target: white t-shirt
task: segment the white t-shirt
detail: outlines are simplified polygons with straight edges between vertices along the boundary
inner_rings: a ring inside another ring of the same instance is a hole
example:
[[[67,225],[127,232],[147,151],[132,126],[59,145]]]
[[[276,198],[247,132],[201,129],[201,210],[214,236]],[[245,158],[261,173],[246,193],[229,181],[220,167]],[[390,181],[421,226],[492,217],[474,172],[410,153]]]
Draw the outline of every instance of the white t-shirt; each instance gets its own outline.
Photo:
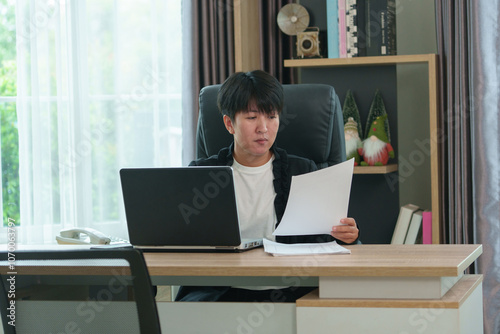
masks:
[[[273,184],[274,176],[272,163],[275,155],[264,165],[257,167],[249,167],[241,165],[235,159],[232,165],[235,185],[237,207],[241,233],[242,238],[266,238],[270,240],[275,240],[273,233],[277,220],[274,208],[274,201],[276,194]],[[281,288],[284,286],[232,286],[235,288],[258,290]]]
[[[258,167],[249,167],[241,165],[235,159],[232,166],[234,174],[237,207],[242,238],[266,238],[274,241],[274,236],[272,236],[277,220],[274,208],[274,201],[276,194],[273,184],[274,177],[273,172],[273,157],[265,164]]]

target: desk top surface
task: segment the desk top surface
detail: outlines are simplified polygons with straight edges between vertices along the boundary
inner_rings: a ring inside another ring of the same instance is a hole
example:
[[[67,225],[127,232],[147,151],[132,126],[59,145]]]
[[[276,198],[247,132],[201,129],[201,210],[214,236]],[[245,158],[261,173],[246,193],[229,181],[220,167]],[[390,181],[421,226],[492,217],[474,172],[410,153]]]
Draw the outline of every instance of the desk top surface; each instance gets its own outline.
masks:
[[[353,245],[345,247],[351,250],[351,254],[347,255],[273,256],[266,253],[260,248],[241,253],[145,253],[146,262],[151,276],[305,276],[452,276],[458,276],[477,259],[482,252],[482,245]]]
[[[298,276],[302,277],[337,276],[395,276],[399,277],[412,276],[454,277],[463,273],[482,253],[482,245],[354,245],[345,247],[351,250],[351,254],[333,255],[285,256],[272,256],[260,248],[240,253],[217,253],[157,252],[145,252],[144,257],[151,276],[262,276],[266,277],[275,276]],[[81,274],[81,267],[73,266],[69,263],[63,266],[56,266],[46,265],[39,267],[33,262],[18,272],[28,274],[33,273],[51,275],[63,274],[68,275],[76,275]],[[94,275],[105,274],[107,269],[100,267],[101,270],[92,271]],[[6,265],[0,269],[3,274],[7,269]],[[19,270],[22,264],[18,262],[16,266]]]

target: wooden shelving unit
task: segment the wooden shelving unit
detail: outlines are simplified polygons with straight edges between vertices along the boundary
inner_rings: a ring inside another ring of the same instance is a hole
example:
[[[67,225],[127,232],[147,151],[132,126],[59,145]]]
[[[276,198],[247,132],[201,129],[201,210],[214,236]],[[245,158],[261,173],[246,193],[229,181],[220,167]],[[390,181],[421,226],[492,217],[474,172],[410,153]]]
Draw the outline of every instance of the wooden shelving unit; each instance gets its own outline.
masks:
[[[355,165],[353,174],[384,174],[391,173],[397,171],[398,165],[396,164],[387,164],[389,165],[379,166],[356,166]]]
[[[436,62],[436,54],[421,54],[419,55],[400,55],[388,56],[366,57],[340,58],[324,58],[294,59],[284,60],[284,67],[321,67],[344,66],[358,66],[391,65],[429,63]]]
[[[429,93],[429,104],[428,108],[429,112],[430,146],[431,176],[431,205],[433,225],[433,243],[438,244],[440,241],[440,200],[441,196],[440,189],[439,162],[439,149],[438,112],[437,69],[437,54],[419,54],[417,55],[402,55],[370,57],[338,58],[324,58],[296,59],[284,60],[284,67],[306,68],[337,67],[382,66],[393,66],[409,64],[423,64],[427,65],[427,70]],[[389,173],[397,170],[397,165],[393,166],[381,166],[382,169],[370,169],[376,167],[356,167],[355,174],[372,174]]]

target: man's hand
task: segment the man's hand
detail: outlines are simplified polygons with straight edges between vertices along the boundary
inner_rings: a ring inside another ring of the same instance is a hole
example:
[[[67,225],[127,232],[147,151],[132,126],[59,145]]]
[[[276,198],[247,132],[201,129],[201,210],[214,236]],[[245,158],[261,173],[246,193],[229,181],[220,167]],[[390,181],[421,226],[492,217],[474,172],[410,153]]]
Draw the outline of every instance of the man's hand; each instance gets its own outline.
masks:
[[[353,218],[344,218],[340,220],[341,225],[337,225],[332,227],[331,235],[335,238],[348,244],[352,243],[357,239],[359,234],[359,230],[355,221]]]

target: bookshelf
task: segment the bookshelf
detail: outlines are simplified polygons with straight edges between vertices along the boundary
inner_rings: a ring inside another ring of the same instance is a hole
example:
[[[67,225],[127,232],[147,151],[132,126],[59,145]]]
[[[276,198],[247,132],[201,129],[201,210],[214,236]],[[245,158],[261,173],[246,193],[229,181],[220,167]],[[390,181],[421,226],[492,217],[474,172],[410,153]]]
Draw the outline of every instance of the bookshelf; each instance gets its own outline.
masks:
[[[436,54],[420,54],[418,55],[394,55],[371,57],[336,58],[327,58],[291,59],[285,60],[284,65],[286,67],[321,67],[340,66],[387,65],[410,64],[436,62]]]
[[[439,132],[438,125],[437,66],[437,54],[419,54],[417,55],[402,55],[371,57],[335,58],[289,59],[284,61],[284,66],[305,69],[321,69],[350,68],[390,66],[403,66],[407,64],[424,64],[427,68],[428,88],[429,104],[428,104],[430,144],[430,150],[431,200],[433,243],[440,243],[440,200],[441,196],[440,192],[439,159]],[[371,167],[356,167],[355,174],[381,174],[393,172],[397,170],[397,165],[387,165],[389,166]]]

